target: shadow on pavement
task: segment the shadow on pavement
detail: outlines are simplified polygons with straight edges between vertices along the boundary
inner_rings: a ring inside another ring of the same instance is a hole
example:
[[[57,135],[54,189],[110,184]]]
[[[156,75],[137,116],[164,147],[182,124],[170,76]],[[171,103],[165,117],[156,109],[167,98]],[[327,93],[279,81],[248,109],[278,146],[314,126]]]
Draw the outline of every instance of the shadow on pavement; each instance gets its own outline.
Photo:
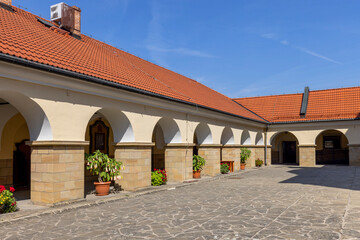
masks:
[[[360,190],[360,180],[359,182],[360,174],[360,169],[359,167],[339,165],[324,165],[320,167],[309,167],[289,166],[290,171],[287,172],[289,173],[297,175],[286,180],[279,182],[282,183],[296,183],[310,185],[314,185],[355,190]]]

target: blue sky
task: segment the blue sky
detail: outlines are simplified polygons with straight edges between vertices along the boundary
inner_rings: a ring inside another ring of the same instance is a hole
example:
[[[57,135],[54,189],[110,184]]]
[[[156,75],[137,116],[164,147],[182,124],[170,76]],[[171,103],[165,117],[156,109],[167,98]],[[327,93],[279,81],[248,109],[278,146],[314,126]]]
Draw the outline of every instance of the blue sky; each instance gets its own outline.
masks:
[[[82,8],[82,32],[133,54],[196,80],[230,97],[243,97],[302,92],[305,86],[309,86],[311,90],[356,86],[360,86],[360,1],[310,0],[186,0],[89,0],[69,1],[64,2]],[[35,0],[13,0],[13,4],[33,13],[49,19],[49,6],[61,1]]]

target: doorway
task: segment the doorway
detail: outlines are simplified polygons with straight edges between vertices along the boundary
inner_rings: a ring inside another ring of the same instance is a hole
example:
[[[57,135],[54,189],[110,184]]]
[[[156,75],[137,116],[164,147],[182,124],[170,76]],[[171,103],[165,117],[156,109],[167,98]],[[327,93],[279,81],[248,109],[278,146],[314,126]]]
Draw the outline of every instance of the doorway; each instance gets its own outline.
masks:
[[[283,141],[283,163],[285,163],[296,164],[296,141]]]
[[[13,183],[14,187],[19,188],[29,188],[30,186],[30,164],[31,150],[30,146],[26,145],[25,142],[29,140],[25,139],[20,142],[15,144],[16,148],[16,149],[13,153]]]

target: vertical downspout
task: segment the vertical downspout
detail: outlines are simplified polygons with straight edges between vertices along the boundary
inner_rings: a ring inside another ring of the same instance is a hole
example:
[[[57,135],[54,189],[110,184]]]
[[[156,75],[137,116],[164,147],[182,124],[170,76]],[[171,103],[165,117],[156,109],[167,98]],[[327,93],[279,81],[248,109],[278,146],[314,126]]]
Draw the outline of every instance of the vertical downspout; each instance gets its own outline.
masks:
[[[265,148],[264,159],[264,163],[266,167],[267,165],[267,136],[268,126],[267,124],[265,131]]]

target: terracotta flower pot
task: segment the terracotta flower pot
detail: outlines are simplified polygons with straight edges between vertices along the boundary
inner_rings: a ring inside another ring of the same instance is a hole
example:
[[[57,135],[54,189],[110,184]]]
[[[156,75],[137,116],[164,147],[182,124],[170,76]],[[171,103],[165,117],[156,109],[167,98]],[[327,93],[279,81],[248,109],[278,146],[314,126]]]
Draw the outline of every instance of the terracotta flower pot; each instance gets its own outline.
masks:
[[[94,182],[96,193],[97,196],[101,196],[108,195],[109,193],[111,181],[107,182]]]
[[[193,171],[193,178],[195,178],[196,179],[201,178],[201,171],[199,170],[197,171]]]
[[[245,166],[246,164],[245,163],[241,163],[240,165],[240,169],[243,170],[245,170]]]

